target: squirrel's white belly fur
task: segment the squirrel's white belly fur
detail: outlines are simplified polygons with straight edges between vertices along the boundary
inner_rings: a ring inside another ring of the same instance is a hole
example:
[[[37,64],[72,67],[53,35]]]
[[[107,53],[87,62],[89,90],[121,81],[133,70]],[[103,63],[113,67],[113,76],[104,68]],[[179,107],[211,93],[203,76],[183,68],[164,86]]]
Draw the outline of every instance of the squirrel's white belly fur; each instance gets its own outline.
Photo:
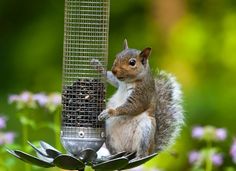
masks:
[[[137,140],[140,140],[140,135],[149,135],[154,136],[155,133],[149,130],[154,130],[156,129],[152,129],[153,125],[151,117],[148,116],[147,112],[143,112],[142,114],[136,115],[135,116],[129,115],[123,115],[112,117],[106,120],[106,135],[109,140],[107,141],[111,141],[112,148],[115,148],[117,152],[118,151],[136,151],[140,148],[139,146],[143,143]],[[120,82],[119,87],[117,91],[109,100],[107,106],[109,108],[115,108],[122,105],[133,91],[135,85],[133,84],[126,84],[122,82]],[[150,132],[145,132],[145,130],[149,131]]]
[[[133,84],[126,84],[122,82],[120,82],[119,85],[119,87],[115,94],[109,99],[107,106],[109,109],[109,107],[111,108],[115,108],[123,104],[132,92],[133,90],[135,85]]]

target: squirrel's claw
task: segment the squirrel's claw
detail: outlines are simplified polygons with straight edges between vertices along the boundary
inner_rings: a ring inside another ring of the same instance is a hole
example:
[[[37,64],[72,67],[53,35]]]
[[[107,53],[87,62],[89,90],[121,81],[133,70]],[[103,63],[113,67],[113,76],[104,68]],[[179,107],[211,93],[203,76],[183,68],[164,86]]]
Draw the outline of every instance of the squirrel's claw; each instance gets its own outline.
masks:
[[[91,66],[96,70],[99,71],[99,72],[104,74],[105,71],[103,67],[101,62],[100,61],[96,59],[92,59],[90,62]]]
[[[110,116],[108,112],[108,109],[106,109],[102,111],[98,117],[98,120],[101,121],[108,119]]]
[[[101,65],[100,61],[96,59],[93,59],[89,62],[92,64],[90,65],[97,66]]]

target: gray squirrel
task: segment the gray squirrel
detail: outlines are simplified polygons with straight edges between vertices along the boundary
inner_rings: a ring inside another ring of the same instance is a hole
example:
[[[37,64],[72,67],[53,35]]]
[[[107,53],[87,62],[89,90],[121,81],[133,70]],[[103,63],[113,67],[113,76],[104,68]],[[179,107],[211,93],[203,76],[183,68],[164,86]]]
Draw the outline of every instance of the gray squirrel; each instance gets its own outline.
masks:
[[[124,42],[124,50],[117,54],[116,58],[113,64],[112,71],[105,71],[100,62],[100,61],[93,59],[91,62],[92,66],[104,76],[110,84],[118,88],[116,92],[109,100],[106,109],[97,117],[100,121],[105,120],[106,126],[106,139],[105,143],[110,153],[113,154],[124,151],[131,152],[136,152],[137,159],[138,158],[144,157],[164,149],[171,145],[179,133],[184,121],[183,109],[181,104],[182,100],[182,92],[181,94],[180,86],[172,75],[162,71],[154,76],[151,71],[149,66],[148,59],[151,52],[151,48],[146,48],[141,51],[128,48],[127,39]]]

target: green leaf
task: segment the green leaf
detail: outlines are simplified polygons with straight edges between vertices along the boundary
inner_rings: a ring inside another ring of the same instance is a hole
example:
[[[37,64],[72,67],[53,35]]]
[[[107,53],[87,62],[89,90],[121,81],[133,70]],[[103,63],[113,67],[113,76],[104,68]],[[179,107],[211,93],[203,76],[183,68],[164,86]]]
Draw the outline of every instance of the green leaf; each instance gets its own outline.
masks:
[[[32,127],[34,130],[36,128],[36,124],[35,121],[24,116],[20,116],[20,121],[22,125],[26,125]]]
[[[235,171],[234,167],[227,167],[223,170],[226,171]]]

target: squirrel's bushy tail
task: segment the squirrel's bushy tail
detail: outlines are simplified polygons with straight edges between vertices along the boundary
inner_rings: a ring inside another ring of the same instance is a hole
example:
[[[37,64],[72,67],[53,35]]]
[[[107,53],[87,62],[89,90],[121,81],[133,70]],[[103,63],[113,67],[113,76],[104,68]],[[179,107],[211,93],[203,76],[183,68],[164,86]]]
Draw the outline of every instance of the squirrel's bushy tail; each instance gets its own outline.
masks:
[[[178,135],[184,122],[183,110],[182,105],[182,93],[180,89],[180,86],[176,80],[175,77],[170,74],[169,74],[162,71],[157,75],[159,76],[155,79],[155,83],[157,94],[157,99],[158,101],[157,106],[157,110],[155,115],[157,122],[157,131],[155,135],[156,145],[155,150],[157,151],[161,150],[170,146]]]

